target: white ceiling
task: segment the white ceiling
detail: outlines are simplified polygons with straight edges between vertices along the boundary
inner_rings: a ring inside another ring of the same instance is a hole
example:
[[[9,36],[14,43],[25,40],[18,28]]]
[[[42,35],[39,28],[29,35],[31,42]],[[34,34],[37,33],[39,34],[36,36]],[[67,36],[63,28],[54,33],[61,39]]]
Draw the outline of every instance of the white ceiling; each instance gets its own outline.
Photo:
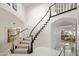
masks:
[[[7,11],[1,8],[0,9],[0,17],[1,15],[0,19],[0,23],[1,25],[5,25],[7,27],[18,26],[22,26],[23,24],[24,23],[20,20],[18,19],[20,18],[18,18],[14,15]],[[7,16],[7,14],[8,14],[8,15]]]
[[[30,8],[35,7],[42,4],[50,4],[48,3],[23,3],[23,4],[25,8],[26,9]]]
[[[54,26],[58,28],[63,28],[67,30],[70,30],[75,27],[73,26],[77,24],[76,22],[78,22],[76,20],[78,19],[76,19],[72,17],[73,18],[69,17],[65,17],[65,18],[58,19],[57,21],[53,22]]]
[[[32,3],[24,3],[22,4],[26,7],[32,6],[34,4]]]
[[[77,21],[76,20],[78,19],[76,19],[72,17],[73,18],[69,17],[64,17],[66,18],[62,18],[54,22],[57,26],[64,26],[71,25],[75,25]]]

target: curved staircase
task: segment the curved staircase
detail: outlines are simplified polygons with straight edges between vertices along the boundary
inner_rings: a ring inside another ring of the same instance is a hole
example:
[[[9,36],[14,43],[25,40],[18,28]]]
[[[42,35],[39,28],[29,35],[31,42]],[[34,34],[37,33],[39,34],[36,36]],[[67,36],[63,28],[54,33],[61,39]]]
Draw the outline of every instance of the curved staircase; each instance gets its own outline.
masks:
[[[24,39],[19,42],[19,44],[15,45],[15,46],[14,50],[10,51],[13,53],[18,54],[24,54],[28,53],[28,50],[31,43],[32,42],[30,37],[25,39]]]
[[[17,45],[17,46],[14,51],[14,53],[20,53],[18,54],[27,53],[28,49],[28,45],[29,46],[31,42],[30,38],[29,40],[27,39],[23,40]]]
[[[33,52],[33,44],[35,39],[36,41],[36,39],[39,35],[41,31],[42,33],[42,31],[46,26],[49,22],[51,17],[55,17],[56,16],[64,13],[72,10],[76,9],[77,7],[74,8],[66,11],[61,12],[52,16],[51,13],[51,7],[57,4],[56,2],[55,4],[54,4],[50,6],[49,7],[49,8],[46,13],[40,21],[34,26],[29,35],[30,36],[26,38],[21,40],[19,43],[20,44],[15,45],[15,43],[14,45],[15,39],[14,40],[12,43],[12,47],[10,51],[12,52],[10,53],[21,54],[29,54]],[[33,32],[38,25],[39,24],[40,24],[45,17],[49,12],[49,17],[48,18],[44,24],[42,26],[36,33],[36,34],[33,35]],[[21,33],[27,30],[27,28],[26,28],[19,33],[13,36],[15,37]],[[62,51],[61,49],[61,53],[60,51],[59,56],[61,55]]]

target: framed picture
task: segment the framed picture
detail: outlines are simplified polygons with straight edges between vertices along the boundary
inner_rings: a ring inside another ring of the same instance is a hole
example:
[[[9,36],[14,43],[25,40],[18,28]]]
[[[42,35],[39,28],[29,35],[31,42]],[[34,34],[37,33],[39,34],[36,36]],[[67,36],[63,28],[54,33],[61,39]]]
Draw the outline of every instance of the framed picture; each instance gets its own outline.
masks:
[[[12,7],[16,12],[17,10],[17,3],[12,3]]]

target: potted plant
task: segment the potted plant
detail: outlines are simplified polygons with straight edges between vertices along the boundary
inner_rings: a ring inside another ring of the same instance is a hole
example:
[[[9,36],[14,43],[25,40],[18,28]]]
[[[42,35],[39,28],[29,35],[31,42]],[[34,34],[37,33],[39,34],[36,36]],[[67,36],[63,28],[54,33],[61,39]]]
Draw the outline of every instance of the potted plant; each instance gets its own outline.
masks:
[[[73,45],[75,41],[75,37],[71,35],[68,35],[67,40],[68,42],[71,47],[71,51],[73,52],[74,50],[74,46]]]

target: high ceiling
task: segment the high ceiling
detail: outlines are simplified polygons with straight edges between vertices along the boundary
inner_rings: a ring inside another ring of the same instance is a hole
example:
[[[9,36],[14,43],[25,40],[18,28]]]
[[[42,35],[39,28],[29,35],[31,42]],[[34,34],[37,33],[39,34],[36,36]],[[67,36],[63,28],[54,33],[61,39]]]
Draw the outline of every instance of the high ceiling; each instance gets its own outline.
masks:
[[[25,8],[25,9],[35,7],[39,5],[46,4],[46,5],[50,3],[23,3],[23,4]]]
[[[33,5],[33,3],[24,3],[22,4],[26,7],[29,7]]]
[[[5,25],[6,27],[10,27],[17,26],[18,27],[23,25],[23,21],[21,20],[17,17],[11,13],[7,11],[2,8],[0,8],[0,23],[1,25]]]

